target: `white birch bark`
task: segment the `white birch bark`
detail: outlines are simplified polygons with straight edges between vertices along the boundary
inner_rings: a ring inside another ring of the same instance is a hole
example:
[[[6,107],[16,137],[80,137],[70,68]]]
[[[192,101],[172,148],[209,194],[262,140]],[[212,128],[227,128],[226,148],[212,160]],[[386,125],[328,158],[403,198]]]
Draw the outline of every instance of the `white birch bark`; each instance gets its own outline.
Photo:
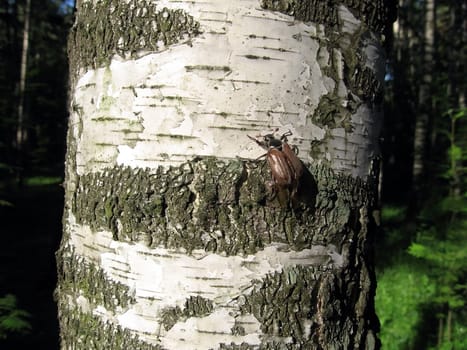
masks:
[[[69,133],[76,142],[75,169],[69,169],[67,191],[73,192],[75,177],[106,170],[116,165],[154,170],[176,166],[197,156],[213,156],[221,160],[256,159],[263,151],[246,137],[279,128],[280,132],[292,131],[291,143],[298,146],[300,158],[306,163],[325,163],[338,172],[355,177],[367,178],[371,161],[376,155],[381,112],[363,102],[350,117],[351,134],[342,127],[332,128],[314,123],[312,116],[323,96],[336,90],[344,109],[351,93],[343,81],[344,69],[342,47],[349,46],[361,24],[345,6],[340,6],[338,13],[343,22],[340,46],[330,50],[322,43],[328,41],[323,25],[302,22],[281,13],[263,10],[255,0],[234,0],[174,1],[163,0],[155,2],[159,8],[182,9],[199,21],[201,34],[188,42],[169,46],[158,52],[144,52],[134,59],[115,56],[108,67],[81,70],[72,91],[72,110]],[[335,269],[343,266],[346,256],[331,244],[317,244],[309,249],[295,251],[286,245],[273,243],[254,254],[231,256],[196,250],[187,255],[186,251],[115,241],[110,231],[93,232],[90,227],[75,220],[72,210],[67,208],[65,229],[67,240],[61,246],[101,267],[110,279],[128,287],[134,299],[131,305],[111,310],[93,303],[82,292],[79,298],[67,301],[68,305],[130,330],[142,340],[166,349],[207,350],[220,343],[259,345],[263,336],[259,322],[254,316],[241,314],[242,295],[256,286],[253,281],[262,279],[268,274],[294,266],[314,266],[326,269]],[[213,302],[215,310],[206,316],[181,318],[169,329],[164,328],[161,314],[169,308],[182,308],[190,296],[200,296]],[[379,39],[373,35],[367,35],[364,44],[365,64],[381,81],[384,73]],[[324,72],[334,66],[338,67],[337,81]],[[312,149],[313,141],[319,142],[319,159]],[[241,325],[246,332],[231,332],[234,325]]]
[[[182,9],[200,20],[202,35],[193,40],[190,46],[181,44],[156,53],[147,53],[137,60],[125,60],[115,57],[109,67],[84,72],[76,85],[73,102],[81,111],[72,115],[74,123],[81,123],[83,127],[75,131],[78,141],[78,174],[99,170],[116,162],[123,165],[153,168],[178,164],[199,155],[230,159],[238,157],[255,159],[262,151],[245,137],[248,133],[254,135],[278,128],[282,131],[292,130],[293,136],[291,142],[298,146],[301,160],[311,162],[321,162],[324,158],[316,159],[310,155],[312,141],[320,141],[326,162],[337,171],[365,178],[368,174],[371,159],[378,155],[378,137],[380,116],[363,104],[352,117],[351,123],[354,130],[351,134],[340,128],[331,129],[315,125],[311,117],[321,97],[337,89],[344,108],[350,92],[342,80],[336,81],[322,72],[334,63],[339,67],[339,79],[343,78],[342,53],[336,49],[331,53],[318,42],[327,40],[323,26],[300,22],[287,15],[261,10],[258,1],[213,1],[200,2],[186,1],[157,1],[159,8]],[[369,37],[365,43],[366,64],[381,80],[384,73],[384,63],[378,37]],[[358,30],[360,22],[342,5],[338,12],[344,22],[344,41]]]

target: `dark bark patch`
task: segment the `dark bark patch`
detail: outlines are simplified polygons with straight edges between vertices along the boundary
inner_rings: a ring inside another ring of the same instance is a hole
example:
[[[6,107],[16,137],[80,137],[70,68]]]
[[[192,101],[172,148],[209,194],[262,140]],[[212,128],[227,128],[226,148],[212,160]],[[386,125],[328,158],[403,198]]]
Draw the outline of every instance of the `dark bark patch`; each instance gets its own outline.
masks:
[[[72,308],[68,306],[66,300],[59,300],[59,318],[62,335],[66,335],[61,338],[61,349],[114,349],[163,350],[165,349],[159,345],[154,345],[143,341],[136,335],[132,333],[129,329],[125,329],[116,324],[114,324],[109,321],[104,321],[98,316],[83,312],[77,308]]]
[[[278,341],[270,341],[268,342],[263,342],[259,345],[251,345],[246,343],[238,344],[233,343],[229,344],[220,344],[219,350],[295,350],[312,349],[316,349],[312,347],[303,347],[302,344],[296,344],[286,343]]]
[[[309,21],[327,25],[332,27],[338,24],[338,16],[336,2],[332,1],[306,0],[304,1],[298,0],[261,0],[261,8],[283,13],[292,16],[298,20],[309,22]]]
[[[241,312],[245,314],[253,314],[257,320],[261,323],[261,331],[266,335],[284,338],[291,337],[296,341],[304,345],[310,340],[311,328],[315,328],[313,324],[313,316],[315,313],[316,297],[312,294],[317,290],[319,273],[312,268],[300,266],[296,266],[266,276],[261,282],[250,294],[245,296],[245,302],[241,307]]]
[[[262,0],[262,8],[277,11],[293,16],[298,20],[315,22],[326,25],[327,35],[331,40],[319,44],[327,48],[330,55],[330,61],[323,65],[322,69],[324,73],[336,81],[336,89],[323,97],[317,110],[312,118],[317,121],[319,126],[325,125],[330,128],[343,127],[347,132],[351,131],[350,117],[361,103],[381,104],[382,100],[383,83],[382,77],[378,78],[374,70],[362,65],[364,58],[362,47],[365,38],[371,35],[368,28],[377,32],[385,30],[384,26],[390,24],[395,19],[392,1],[368,1],[346,0],[336,1],[300,0]],[[365,23],[354,34],[342,33],[338,28],[339,24],[338,8],[341,4],[347,6],[351,12]],[[337,95],[337,88],[340,74],[338,73],[341,58],[334,55],[336,49],[340,51],[343,57],[343,81],[351,93],[345,98],[345,107],[343,107],[343,98]]]
[[[375,73],[371,68],[358,66],[350,73],[349,71],[348,78],[349,86],[352,92],[358,96],[364,101],[369,101],[376,104],[381,104],[383,96],[383,85],[381,81],[377,79]]]
[[[93,305],[103,305],[106,309],[115,311],[118,308],[126,308],[135,302],[135,298],[133,297],[129,287],[108,277],[106,273],[95,264],[75,254],[72,249],[62,249],[57,253],[58,265],[58,277],[59,281],[57,291],[59,294],[65,291],[69,294],[73,294],[75,298],[81,294],[89,300]]]
[[[294,250],[305,249],[317,244],[335,244],[338,248],[353,231],[349,227],[350,213],[370,204],[372,191],[365,182],[343,175],[339,175],[324,167],[309,167],[307,171],[309,176],[302,181],[297,202],[285,208],[266,186],[272,177],[264,161],[256,162],[235,160],[227,162],[218,161],[212,158],[200,158],[176,167],[165,169],[160,168],[154,171],[117,167],[80,176],[72,200],[72,211],[79,224],[87,224],[95,231],[105,229],[111,231],[115,240],[144,243],[151,247],[181,248],[189,252],[198,249],[229,255],[242,254],[253,254],[272,242],[286,243]]]
[[[175,307],[167,307],[161,311],[161,322],[167,332],[178,322],[188,319],[190,317],[204,317],[209,315],[214,309],[214,305],[212,301],[208,299],[204,298],[200,296],[190,296],[185,302],[183,309],[177,306]]]
[[[334,0],[330,1],[316,0],[261,0],[261,8],[276,11],[292,16],[298,20],[306,22],[314,22],[331,27],[339,25],[338,7],[343,4],[350,9],[356,17],[361,19],[368,27],[377,32],[382,32],[395,20],[396,14],[396,5],[395,1],[389,0]]]
[[[108,64],[113,55],[118,55],[125,58],[130,56],[134,58],[139,51],[159,51],[163,48],[181,42],[187,42],[200,33],[199,29],[200,25],[194,18],[182,10],[174,10],[165,8],[157,9],[154,2],[146,0],[119,1],[113,0],[103,0],[101,1],[81,1],[78,6],[76,20],[70,34],[69,45],[70,66],[72,73],[76,75],[78,68],[96,68]]]
[[[316,109],[311,117],[313,123],[318,126],[322,127],[326,127],[329,129],[342,128],[348,132],[352,132],[353,128],[350,118],[351,118],[351,109],[343,106],[342,98],[331,93],[325,94],[327,95],[322,96]]]
[[[374,349],[377,344],[372,344],[370,339],[374,339],[374,331],[367,322],[374,317],[374,311],[371,300],[374,292],[369,281],[368,271],[364,269],[364,273],[358,273],[359,263],[364,263],[360,255],[358,265],[349,265],[340,273],[309,266],[297,266],[286,268],[279,272],[275,272],[268,275],[256,284],[251,292],[240,297],[240,313],[245,314],[251,314],[260,322],[263,335],[260,349],[354,349],[363,348],[363,344],[368,343],[368,348]],[[220,349],[238,349],[224,344]]]

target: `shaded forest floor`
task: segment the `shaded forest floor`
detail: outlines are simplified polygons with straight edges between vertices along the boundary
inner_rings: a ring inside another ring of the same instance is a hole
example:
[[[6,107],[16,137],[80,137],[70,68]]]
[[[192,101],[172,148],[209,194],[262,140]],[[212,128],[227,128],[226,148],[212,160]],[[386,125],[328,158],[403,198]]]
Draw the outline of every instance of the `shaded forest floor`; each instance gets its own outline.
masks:
[[[9,334],[6,340],[0,341],[0,348],[5,350],[30,349],[47,349],[51,350],[59,348],[57,310],[53,297],[56,281],[56,272],[55,255],[61,235],[61,219],[63,208],[63,191],[59,184],[47,185],[39,185],[26,185],[7,194],[5,200],[9,201],[13,206],[0,206],[1,237],[0,252],[0,297],[10,294],[17,296],[18,308],[25,310],[32,315],[29,319],[32,329],[26,334]]]

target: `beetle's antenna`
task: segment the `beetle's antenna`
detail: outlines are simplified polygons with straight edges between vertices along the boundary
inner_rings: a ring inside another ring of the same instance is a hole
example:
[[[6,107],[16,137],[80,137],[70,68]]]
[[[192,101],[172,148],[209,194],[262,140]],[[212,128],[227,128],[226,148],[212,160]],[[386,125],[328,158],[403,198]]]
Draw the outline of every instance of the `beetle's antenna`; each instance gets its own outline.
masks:
[[[287,141],[287,136],[290,136],[294,134],[290,131],[290,129],[282,135],[280,139],[283,140]]]
[[[268,145],[267,145],[263,142],[260,141],[253,137],[249,135],[247,135],[247,137],[254,141],[262,148],[266,150],[268,149]]]

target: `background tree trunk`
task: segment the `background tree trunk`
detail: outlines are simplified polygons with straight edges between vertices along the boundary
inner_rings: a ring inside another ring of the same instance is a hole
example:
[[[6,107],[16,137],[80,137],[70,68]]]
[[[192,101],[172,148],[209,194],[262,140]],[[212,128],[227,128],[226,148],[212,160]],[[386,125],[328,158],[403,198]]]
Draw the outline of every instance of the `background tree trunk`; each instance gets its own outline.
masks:
[[[58,254],[59,279],[57,290],[62,348],[161,349],[377,349],[378,324],[373,305],[375,287],[371,246],[371,234],[377,162],[384,60],[379,34],[394,15],[384,1],[225,1],[181,2],[121,1],[111,0],[78,2],[76,22],[70,38],[71,88],[71,110],[66,167],[64,233]],[[297,201],[290,205],[287,193],[273,196],[268,187],[271,176],[264,160],[256,161],[262,150],[246,136],[277,129],[294,133],[289,142],[297,147],[307,170],[301,179]]]
[[[434,0],[425,0],[425,21],[423,41],[423,56],[421,72],[421,83],[418,92],[418,103],[415,123],[414,138],[414,149],[412,177],[413,207],[412,211],[416,213],[419,206],[421,187],[423,186],[427,147],[430,125],[431,114],[433,109],[432,92],[432,74],[434,66],[434,62],[435,20],[435,10],[436,6]]]
[[[30,18],[31,0],[26,0],[24,11],[24,22],[21,57],[19,82],[18,87],[18,108],[16,136],[17,164],[17,180],[21,185],[24,162],[24,144],[27,137],[27,130],[25,127],[25,98],[26,90],[27,66],[29,47]]]

